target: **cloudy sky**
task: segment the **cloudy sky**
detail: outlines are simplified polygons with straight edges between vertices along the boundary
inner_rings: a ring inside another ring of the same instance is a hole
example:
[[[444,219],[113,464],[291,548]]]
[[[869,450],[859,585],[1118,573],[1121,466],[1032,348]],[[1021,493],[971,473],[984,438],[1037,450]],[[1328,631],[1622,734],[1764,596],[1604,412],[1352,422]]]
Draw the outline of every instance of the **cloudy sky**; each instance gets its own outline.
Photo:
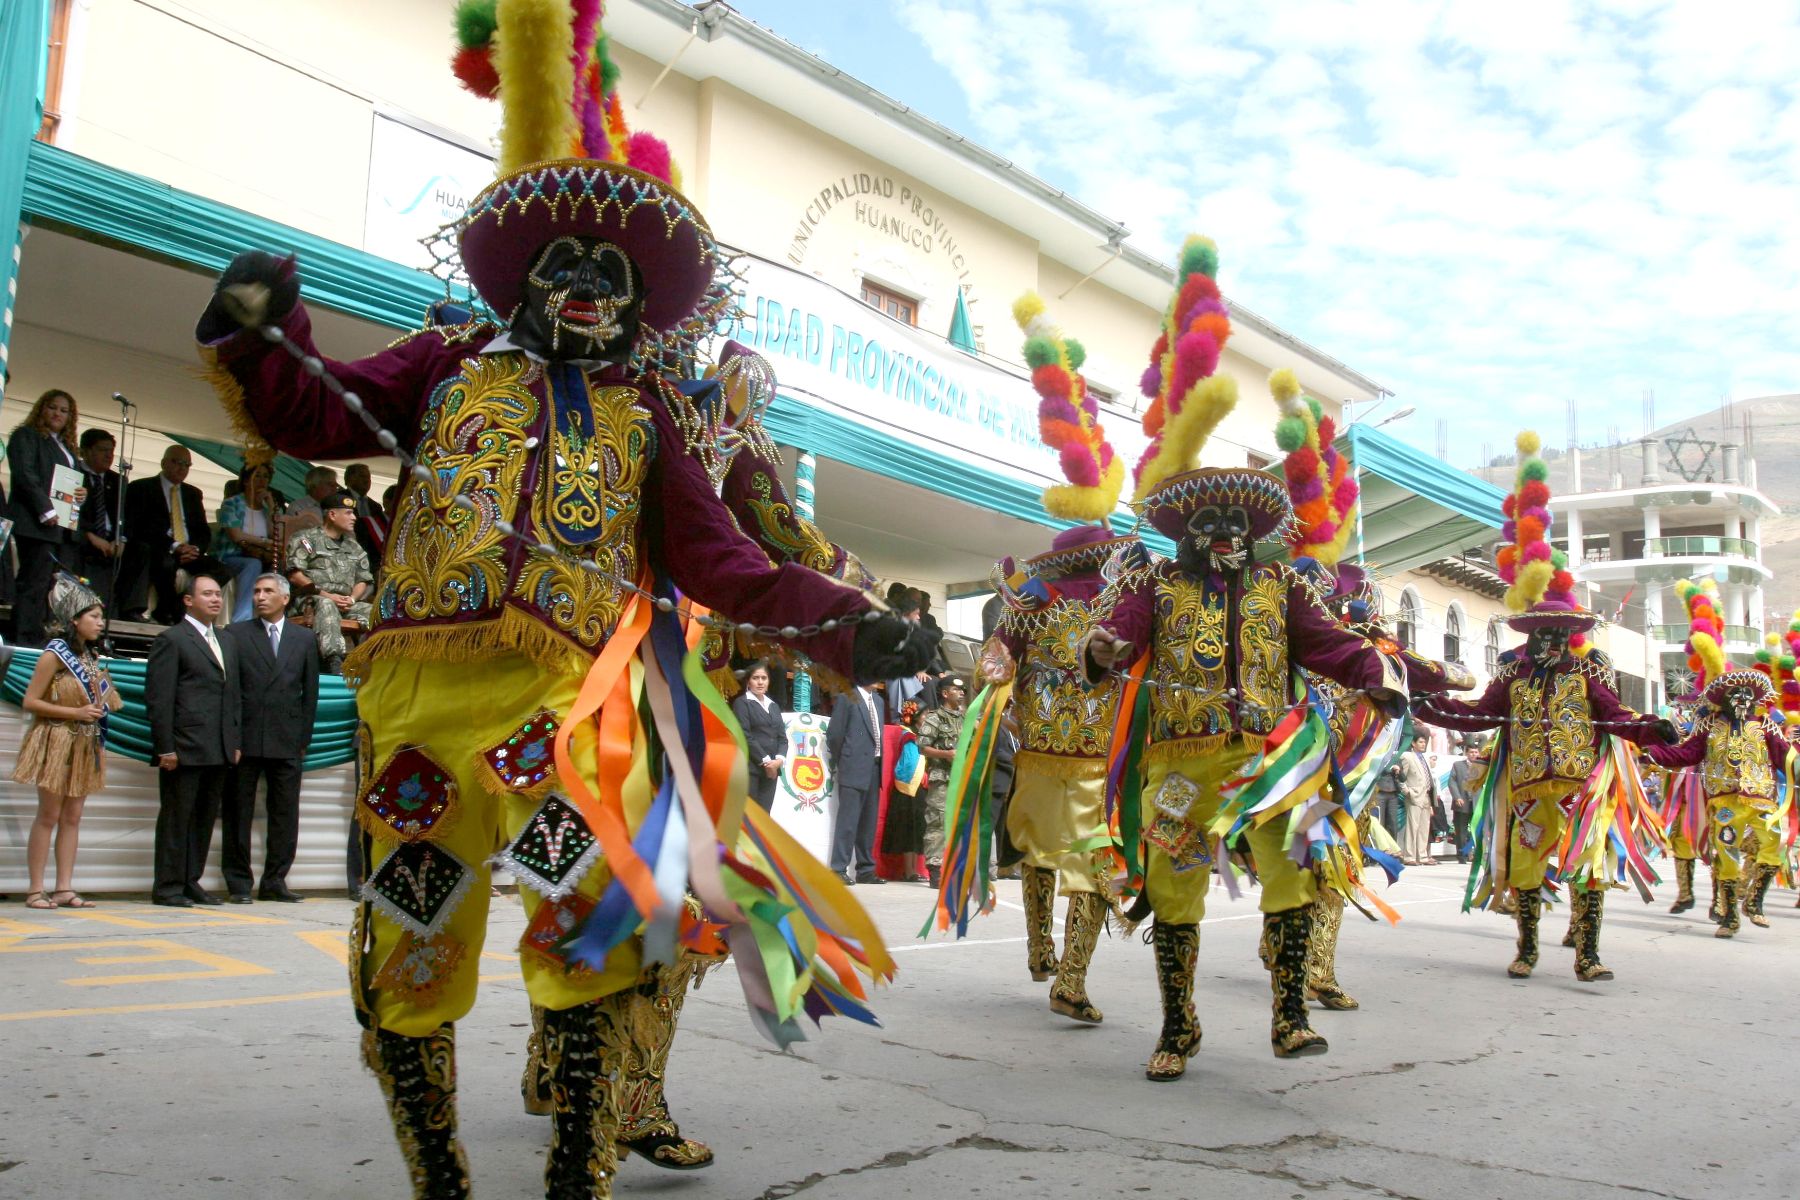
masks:
[[[1527,421],[1561,444],[1571,397],[1579,402],[1582,440],[1642,433],[1643,392],[1653,389],[1659,423],[1760,395],[1800,391],[1800,0],[1514,0],[1510,3],[1344,0],[924,0],[846,5],[833,0],[735,0],[743,13],[890,95],[973,138],[1132,228],[1134,244],[1167,259],[1190,228],[1220,241],[1227,294],[1395,390],[1418,414],[1390,430],[1430,449],[1447,418],[1453,462],[1472,466],[1484,442],[1499,448]]]

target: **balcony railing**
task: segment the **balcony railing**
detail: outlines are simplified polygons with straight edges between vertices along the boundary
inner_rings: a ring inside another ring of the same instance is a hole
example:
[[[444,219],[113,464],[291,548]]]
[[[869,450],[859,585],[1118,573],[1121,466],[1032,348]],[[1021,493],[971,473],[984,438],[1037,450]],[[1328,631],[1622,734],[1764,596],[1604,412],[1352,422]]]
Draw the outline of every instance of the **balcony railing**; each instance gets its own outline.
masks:
[[[1666,624],[1649,626],[1649,636],[1660,642],[1679,645],[1685,643],[1688,637],[1690,627],[1686,624]],[[1760,646],[1762,639],[1761,634],[1753,627],[1742,625],[1726,625],[1725,630],[1725,640],[1729,643],[1734,642]]]
[[[1740,557],[1760,561],[1758,544],[1750,539],[1729,537],[1684,535],[1647,539],[1644,544],[1646,555],[1655,554],[1672,557]]]

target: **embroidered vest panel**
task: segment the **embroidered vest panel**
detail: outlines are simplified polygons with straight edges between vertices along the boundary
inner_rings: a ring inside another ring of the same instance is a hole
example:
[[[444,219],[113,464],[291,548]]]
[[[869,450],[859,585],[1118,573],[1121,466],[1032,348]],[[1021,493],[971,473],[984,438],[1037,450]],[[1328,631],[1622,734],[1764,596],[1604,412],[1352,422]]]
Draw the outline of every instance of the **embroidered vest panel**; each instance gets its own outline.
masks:
[[[1010,631],[1019,632],[1027,641],[1012,697],[1020,728],[1020,746],[1025,751],[1068,757],[1104,759],[1108,753],[1122,682],[1113,675],[1091,690],[1087,685],[1082,645],[1087,634],[1103,615],[1080,602],[1062,599],[1047,608],[1029,613],[1008,613],[1004,620]]]
[[[1708,799],[1736,795],[1759,800],[1774,800],[1775,781],[1760,720],[1747,721],[1734,731],[1730,720],[1715,715],[1709,721],[1705,756],[1699,770],[1704,794]]]
[[[491,626],[513,611],[583,652],[597,652],[623,613],[625,594],[613,579],[637,577],[643,487],[656,451],[656,428],[635,387],[586,384],[587,413],[570,420],[557,419],[542,369],[519,353],[467,357],[458,374],[439,383],[422,415],[417,455],[431,477],[406,481],[390,536],[376,606],[376,637],[436,626],[472,634],[487,625],[495,648],[519,640]],[[500,521],[510,522],[522,536],[559,547],[562,557],[539,556],[498,531]],[[581,570],[569,558],[601,563],[604,573]],[[473,508],[456,507],[457,497],[467,497]]]
[[[1550,781],[1581,782],[1593,772],[1599,757],[1584,677],[1572,671],[1557,671],[1542,681],[1526,673],[1510,682],[1508,693],[1510,704],[1510,781],[1515,790]]]
[[[1238,732],[1266,735],[1280,719],[1288,704],[1287,591],[1281,571],[1266,565],[1252,568],[1234,614],[1225,591],[1215,591],[1204,581],[1173,570],[1160,576],[1156,584],[1154,638],[1151,668],[1151,742],[1223,736]],[[1235,706],[1225,692],[1236,688],[1242,704]],[[1227,627],[1235,617],[1236,629]]]

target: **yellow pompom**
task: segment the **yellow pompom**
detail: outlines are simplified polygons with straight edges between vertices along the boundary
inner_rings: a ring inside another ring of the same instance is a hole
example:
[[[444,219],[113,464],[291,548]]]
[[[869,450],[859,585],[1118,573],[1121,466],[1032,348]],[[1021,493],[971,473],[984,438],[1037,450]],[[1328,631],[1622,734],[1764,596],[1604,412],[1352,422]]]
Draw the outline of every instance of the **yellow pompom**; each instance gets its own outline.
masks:
[[[1530,456],[1538,454],[1542,444],[1540,436],[1534,431],[1527,430],[1519,433],[1516,439],[1516,447],[1521,456]]]
[[[1046,310],[1045,302],[1038,293],[1032,291],[1024,294],[1015,301],[1012,307],[1012,314],[1020,330],[1028,330],[1032,322],[1043,315]]]
[[[1300,393],[1300,385],[1293,371],[1287,368],[1280,368],[1269,375],[1269,388],[1276,402],[1285,407],[1297,399]]]
[[[497,5],[494,62],[500,81],[504,112],[499,161],[501,175],[531,164],[564,156],[578,133],[570,99],[574,82],[572,57],[573,35],[568,5],[560,0],[503,0]]]

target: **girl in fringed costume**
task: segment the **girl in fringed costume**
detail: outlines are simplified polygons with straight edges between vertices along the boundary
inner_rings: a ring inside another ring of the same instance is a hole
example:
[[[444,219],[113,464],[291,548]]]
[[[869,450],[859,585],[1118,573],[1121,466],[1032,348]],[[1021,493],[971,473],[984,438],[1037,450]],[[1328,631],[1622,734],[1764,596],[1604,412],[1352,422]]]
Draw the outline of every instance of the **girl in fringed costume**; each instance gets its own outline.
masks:
[[[1368,695],[1390,718],[1403,712],[1409,664],[1333,620],[1309,585],[1286,563],[1255,561],[1253,545],[1287,526],[1292,514],[1286,490],[1274,476],[1248,468],[1195,468],[1202,443],[1236,403],[1235,382],[1215,372],[1231,326],[1216,282],[1217,254],[1211,241],[1194,237],[1183,248],[1176,287],[1143,381],[1151,443],[1137,471],[1136,501],[1151,524],[1178,544],[1177,556],[1123,584],[1113,612],[1090,633],[1085,655],[1091,679],[1105,683],[1117,668],[1141,682],[1113,750],[1122,760],[1117,803],[1130,885],[1143,888],[1132,916],[1151,911],[1164,1025],[1145,1071],[1153,1082],[1178,1079],[1202,1040],[1191,993],[1208,884],[1216,861],[1235,891],[1223,849],[1243,837],[1254,855],[1264,916],[1261,956],[1272,981],[1271,1047],[1277,1057],[1324,1053],[1326,1041],[1307,1025],[1305,965],[1321,871],[1340,888],[1343,876],[1330,874],[1328,846],[1355,827],[1325,787],[1329,772],[1329,732],[1306,698],[1301,668]],[[1422,690],[1444,686],[1442,672],[1424,667],[1411,680]]]
[[[1109,908],[1108,894],[1118,865],[1104,808],[1109,744],[1120,693],[1116,680],[1090,690],[1080,658],[1080,645],[1096,621],[1108,614],[1112,594],[1103,573],[1142,570],[1143,551],[1135,535],[1115,536],[1107,525],[1124,486],[1124,464],[1108,442],[1082,373],[1085,350],[1048,320],[1041,297],[1027,293],[1013,307],[1015,319],[1026,336],[1024,354],[1040,399],[1040,436],[1057,452],[1067,483],[1046,489],[1042,503],[1053,518],[1082,522],[1056,534],[1051,550],[1015,565],[1010,558],[997,565],[993,579],[1006,607],[979,660],[982,692],[971,706],[964,745],[953,766],[946,825],[950,833],[936,914],[937,927],[966,932],[970,908],[988,897],[986,843],[992,828],[991,762],[1001,714],[1010,701],[1020,737],[1006,819],[1008,837],[1020,852],[1028,971],[1035,982],[1051,981],[1049,1008],[1073,1020],[1099,1024],[1104,1014],[1087,996],[1086,974]],[[1052,935],[1054,900],[1059,893],[1067,899],[1064,949],[1059,958]]]
[[[1399,917],[1363,884],[1364,856],[1394,881],[1402,869],[1398,859],[1371,844],[1376,781],[1400,748],[1401,723],[1387,718],[1361,694],[1320,675],[1306,678],[1308,701],[1319,711],[1331,735],[1328,786],[1343,808],[1334,835],[1319,846],[1320,870],[1333,884],[1317,888],[1306,962],[1306,996],[1330,1010],[1349,1011],[1360,1005],[1339,983],[1335,974],[1337,944],[1348,897],[1360,896],[1392,923]],[[1270,375],[1270,389],[1281,415],[1275,432],[1295,517],[1286,538],[1293,568],[1313,588],[1322,606],[1349,629],[1407,660],[1410,672],[1430,665],[1396,645],[1378,619],[1377,594],[1361,566],[1340,561],[1357,521],[1358,488],[1350,462],[1334,445],[1336,426],[1316,399],[1303,395],[1294,373],[1283,368]],[[1473,685],[1473,678],[1455,664],[1441,664],[1449,684],[1463,689]],[[1375,919],[1359,900],[1357,908]]]
[[[1657,743],[1673,739],[1671,723],[1635,713],[1618,701],[1605,665],[1582,651],[1597,617],[1578,606],[1563,552],[1551,548],[1548,477],[1537,434],[1527,432],[1517,438],[1520,462],[1516,490],[1503,502],[1506,541],[1498,556],[1513,628],[1528,635],[1526,647],[1502,666],[1481,698],[1473,703],[1428,696],[1415,705],[1415,715],[1430,723],[1464,731],[1505,728],[1471,819],[1477,842],[1463,907],[1491,906],[1509,889],[1516,897],[1517,953],[1507,972],[1516,979],[1531,976],[1539,957],[1539,923],[1546,892],[1560,882],[1572,890],[1576,977],[1586,983],[1613,978],[1597,954],[1606,888],[1633,881],[1647,902],[1653,874],[1643,844],[1662,849],[1661,823],[1644,794],[1633,753],[1620,742]]]
[[[553,1113],[546,1197],[610,1196],[626,1065],[638,1047],[633,1004],[647,966],[673,966],[684,947],[712,954],[722,925],[758,1026],[780,1044],[801,1036],[798,1017],[838,1012],[868,1019],[858,973],[887,976],[893,967],[873,926],[841,886],[745,797],[742,737],[705,675],[679,615],[690,596],[743,633],[783,642],[841,677],[883,678],[920,669],[931,655],[931,637],[874,608],[869,596],[790,563],[779,567],[738,531],[689,448],[704,424],[657,367],[705,335],[730,305],[708,226],[676,188],[666,146],[625,129],[602,62],[595,0],[503,0],[459,9],[461,75],[499,94],[504,110],[499,177],[445,233],[458,266],[494,317],[425,330],[355,363],[317,355],[294,261],[251,252],[233,261],[196,330],[211,380],[250,444],[326,459],[394,451],[408,466],[375,602],[375,629],[344,665],[358,691],[364,788],[356,807],[371,870],[351,936],[351,980],[367,1064],[380,1080],[417,1197],[466,1197],[469,1178],[456,1130],[454,1024],[473,1004],[495,857],[519,882],[529,924],[519,947],[528,994],[541,1007]]]

